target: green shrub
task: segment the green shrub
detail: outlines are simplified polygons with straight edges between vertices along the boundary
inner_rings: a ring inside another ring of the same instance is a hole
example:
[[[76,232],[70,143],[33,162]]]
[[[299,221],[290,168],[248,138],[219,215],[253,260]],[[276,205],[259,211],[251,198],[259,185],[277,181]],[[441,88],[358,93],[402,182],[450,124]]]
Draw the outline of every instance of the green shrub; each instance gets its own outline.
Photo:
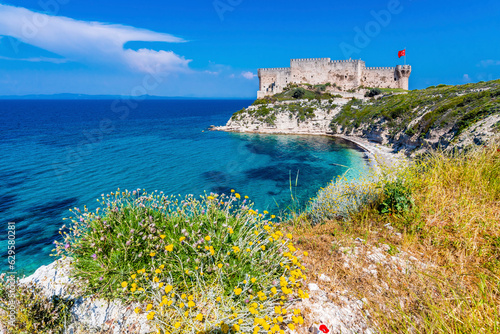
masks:
[[[378,88],[374,88],[364,94],[366,95],[364,96],[369,97],[373,97],[381,94],[383,92]]]
[[[75,210],[71,230],[64,232],[64,242],[58,244],[56,253],[72,256],[74,260],[74,274],[80,279],[89,282],[83,287],[86,293],[141,302],[145,306],[136,308],[136,312],[146,312],[153,326],[160,330],[172,333],[195,333],[208,330],[216,332],[231,328],[235,331],[250,332],[258,322],[263,329],[287,326],[293,329],[293,323],[304,322],[297,309],[293,316],[277,315],[274,310],[289,307],[297,298],[308,297],[299,287],[305,278],[298,257],[298,251],[291,242],[292,235],[284,236],[267,211],[260,214],[252,209],[252,204],[235,192],[230,196],[213,194],[195,199],[192,195],[184,198],[168,196],[156,192],[152,194],[139,191],[118,191],[100,199],[101,208],[92,212]]]
[[[324,188],[320,189],[314,199],[309,203],[307,211],[312,224],[315,225],[333,219],[339,219],[348,220],[352,215],[377,202],[380,195],[380,190],[376,188],[376,183],[372,180],[354,180],[348,181],[344,176],[340,176]]]
[[[383,194],[381,202],[379,208],[380,213],[387,213],[391,214],[394,213],[409,212],[413,205],[412,191],[411,187],[407,184],[399,177],[392,181],[385,181],[382,186],[383,190]]]
[[[302,98],[305,94],[306,92],[304,88],[296,88],[292,94],[292,97],[296,99],[298,99]]]

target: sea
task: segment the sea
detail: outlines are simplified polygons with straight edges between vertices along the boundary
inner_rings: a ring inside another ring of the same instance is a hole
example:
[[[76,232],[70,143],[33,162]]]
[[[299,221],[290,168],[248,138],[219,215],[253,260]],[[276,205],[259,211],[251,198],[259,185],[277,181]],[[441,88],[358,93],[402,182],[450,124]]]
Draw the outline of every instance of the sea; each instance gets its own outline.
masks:
[[[1,259],[0,272],[16,272],[19,276],[32,274],[39,266],[55,261],[50,255],[59,234],[59,229],[70,215],[69,209],[74,207],[96,209],[99,196],[120,189],[144,189],[149,192],[156,190],[175,195],[219,193],[228,193],[233,189],[242,195],[247,195],[254,203],[254,209],[265,210],[277,215],[286,215],[289,210],[305,210],[311,198],[339,174],[353,179],[366,173],[369,169],[364,153],[348,142],[325,136],[308,136],[232,133],[207,130],[212,125],[224,125],[234,112],[251,104],[252,100],[186,100],[170,99],[158,100],[146,99],[141,101],[116,99],[104,100],[73,99],[69,100],[0,100],[0,239]],[[15,244],[15,258],[9,258],[7,246]],[[15,226],[15,240],[12,233],[8,233],[9,226]]]

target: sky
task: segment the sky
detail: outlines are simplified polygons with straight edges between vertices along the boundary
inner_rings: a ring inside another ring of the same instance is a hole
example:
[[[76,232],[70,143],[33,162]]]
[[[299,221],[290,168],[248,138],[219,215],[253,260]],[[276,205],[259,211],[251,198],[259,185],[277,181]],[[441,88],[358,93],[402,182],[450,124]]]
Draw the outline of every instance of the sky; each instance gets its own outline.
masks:
[[[0,1],[0,95],[57,94],[65,93],[99,95],[144,95],[220,98],[255,98],[258,87],[257,69],[265,67],[288,67],[292,58],[363,59],[367,66],[394,66],[405,62],[397,56],[399,50],[406,49],[406,62],[412,66],[409,89],[419,89],[438,84],[460,84],[500,78],[500,2],[491,0],[476,1],[402,0],[366,0],[350,1],[318,0],[310,2],[291,0],[184,0],[180,1],[78,0],[32,0]]]

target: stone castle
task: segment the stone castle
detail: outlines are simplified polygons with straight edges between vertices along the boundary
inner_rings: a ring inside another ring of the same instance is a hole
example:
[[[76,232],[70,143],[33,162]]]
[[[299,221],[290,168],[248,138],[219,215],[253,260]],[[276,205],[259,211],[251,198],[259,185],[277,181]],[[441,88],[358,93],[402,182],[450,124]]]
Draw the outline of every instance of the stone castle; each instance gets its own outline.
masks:
[[[290,67],[286,68],[263,68],[258,70],[258,75],[260,83],[259,90],[257,94],[257,98],[262,98],[271,95],[283,92],[283,89],[289,84],[303,84],[307,83],[313,85],[329,83],[334,84],[344,91],[357,88],[361,86],[375,88],[400,88],[408,90],[409,78],[411,71],[411,66],[407,65],[398,65],[395,67],[366,67],[364,61],[360,60],[332,60],[329,58],[311,58],[307,59],[291,59]]]

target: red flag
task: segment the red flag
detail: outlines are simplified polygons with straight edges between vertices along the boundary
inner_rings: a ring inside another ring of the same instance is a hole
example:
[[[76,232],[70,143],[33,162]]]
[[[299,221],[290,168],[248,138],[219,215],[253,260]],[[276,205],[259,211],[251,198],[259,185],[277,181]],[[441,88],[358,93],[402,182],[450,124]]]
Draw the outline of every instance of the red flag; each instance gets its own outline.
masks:
[[[406,55],[405,52],[405,48],[404,50],[398,51],[398,58],[402,58],[401,57]]]

